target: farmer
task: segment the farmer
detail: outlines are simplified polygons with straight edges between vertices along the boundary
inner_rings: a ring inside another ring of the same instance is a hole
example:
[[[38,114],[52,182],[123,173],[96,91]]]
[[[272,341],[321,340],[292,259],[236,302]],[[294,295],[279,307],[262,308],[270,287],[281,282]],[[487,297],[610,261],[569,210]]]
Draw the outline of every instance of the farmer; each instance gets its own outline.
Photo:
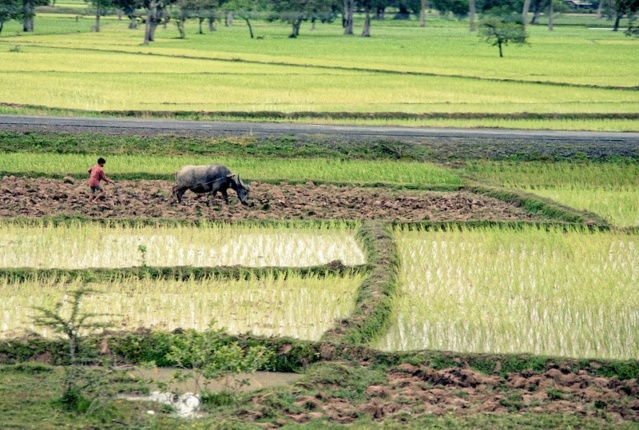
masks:
[[[90,176],[88,183],[91,189],[92,195],[90,202],[95,202],[99,199],[105,196],[105,192],[100,183],[102,179],[107,183],[113,183],[113,181],[106,176],[104,172],[103,168],[106,162],[104,158],[100,157],[97,161],[98,164],[87,170]]]

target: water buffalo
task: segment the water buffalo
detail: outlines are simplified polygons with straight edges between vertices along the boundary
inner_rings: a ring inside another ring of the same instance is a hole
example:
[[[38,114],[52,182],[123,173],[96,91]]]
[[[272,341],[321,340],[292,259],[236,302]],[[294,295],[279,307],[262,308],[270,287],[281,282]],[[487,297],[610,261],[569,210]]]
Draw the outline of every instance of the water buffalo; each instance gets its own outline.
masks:
[[[240,201],[243,205],[248,205],[247,201],[249,190],[242,182],[239,175],[232,174],[228,168],[222,165],[212,164],[214,165],[200,166],[188,165],[180,168],[176,174],[176,184],[173,188],[173,194],[177,199],[178,203],[181,203],[182,196],[188,189],[197,194],[210,193],[209,201],[219,191],[228,205],[229,201],[227,192],[228,188],[232,188],[237,194]]]

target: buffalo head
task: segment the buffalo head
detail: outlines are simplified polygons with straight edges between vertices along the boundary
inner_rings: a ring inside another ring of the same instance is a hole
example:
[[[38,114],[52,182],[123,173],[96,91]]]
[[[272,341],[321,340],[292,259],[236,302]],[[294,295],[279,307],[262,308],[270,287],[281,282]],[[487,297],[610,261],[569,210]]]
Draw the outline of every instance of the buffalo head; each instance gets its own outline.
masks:
[[[244,205],[248,205],[248,201],[247,201],[249,193],[249,188],[242,182],[239,174],[235,177],[237,175],[233,174],[229,175],[231,188],[235,190],[240,201]]]

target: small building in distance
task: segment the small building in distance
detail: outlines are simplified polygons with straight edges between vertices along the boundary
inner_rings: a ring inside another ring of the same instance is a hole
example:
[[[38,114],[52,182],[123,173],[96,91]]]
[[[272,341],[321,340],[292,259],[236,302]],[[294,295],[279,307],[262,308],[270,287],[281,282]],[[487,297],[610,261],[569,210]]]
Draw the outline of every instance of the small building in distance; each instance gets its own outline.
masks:
[[[594,4],[591,2],[579,0],[564,0],[564,3],[573,9],[590,9],[594,7]]]

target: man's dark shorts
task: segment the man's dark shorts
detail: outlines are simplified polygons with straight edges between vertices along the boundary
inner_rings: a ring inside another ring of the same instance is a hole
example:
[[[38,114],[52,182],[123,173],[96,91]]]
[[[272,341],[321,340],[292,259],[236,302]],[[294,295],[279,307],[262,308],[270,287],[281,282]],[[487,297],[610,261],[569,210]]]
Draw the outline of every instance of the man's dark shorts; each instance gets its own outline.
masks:
[[[99,185],[95,186],[91,186],[92,195],[93,194],[97,193],[95,192],[100,192],[104,191],[102,187]]]

